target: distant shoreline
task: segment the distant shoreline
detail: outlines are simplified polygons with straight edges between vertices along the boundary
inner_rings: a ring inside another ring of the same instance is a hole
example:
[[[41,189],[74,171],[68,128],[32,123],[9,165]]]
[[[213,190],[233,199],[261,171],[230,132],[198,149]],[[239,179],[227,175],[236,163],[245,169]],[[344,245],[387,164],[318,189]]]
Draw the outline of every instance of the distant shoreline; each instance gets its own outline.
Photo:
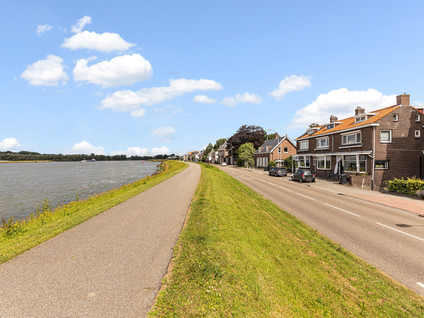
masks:
[[[55,161],[47,160],[36,160],[20,161],[1,161],[0,159],[0,164],[3,163],[40,163],[53,162]]]

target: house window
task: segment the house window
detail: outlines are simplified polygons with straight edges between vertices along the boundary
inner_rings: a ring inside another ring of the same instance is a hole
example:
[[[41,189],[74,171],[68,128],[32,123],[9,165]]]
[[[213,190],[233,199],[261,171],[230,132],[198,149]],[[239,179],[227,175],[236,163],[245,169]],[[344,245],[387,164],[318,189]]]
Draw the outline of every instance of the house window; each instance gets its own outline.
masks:
[[[316,147],[319,148],[328,148],[329,146],[329,137],[324,137],[322,138],[317,138],[316,140],[317,144]]]
[[[334,124],[328,124],[326,127],[327,130],[334,128]]]
[[[317,168],[321,170],[330,170],[331,168],[331,156],[319,156],[317,159]]]
[[[361,143],[361,132],[356,132],[354,133],[346,134],[342,135],[342,145],[348,145]]]
[[[299,167],[302,168],[309,168],[310,166],[310,156],[300,156],[298,157],[299,159]]]
[[[388,160],[376,160],[375,163],[375,168],[378,169],[388,169]]]
[[[359,167],[359,172],[366,172],[366,155],[359,155],[358,157],[358,161],[357,163],[356,156],[357,155],[345,155],[344,158],[344,170],[347,171],[352,172],[356,172],[358,171],[357,167]]]
[[[380,131],[380,142],[383,143],[391,143],[392,141],[392,132],[388,130],[389,131]]]
[[[420,130],[415,130],[415,138],[420,138]]]
[[[278,153],[281,153],[281,147],[278,147]]]
[[[288,153],[288,147],[284,147],[284,153]]]
[[[399,115],[397,114],[393,114],[393,122],[397,122],[399,119]]]
[[[355,123],[357,123],[362,122],[366,120],[366,116],[363,116],[355,118]]]
[[[420,122],[420,115],[416,115],[415,120],[415,122]]]
[[[307,140],[305,141],[300,141],[299,144],[299,150],[308,150],[309,148],[309,141]]]

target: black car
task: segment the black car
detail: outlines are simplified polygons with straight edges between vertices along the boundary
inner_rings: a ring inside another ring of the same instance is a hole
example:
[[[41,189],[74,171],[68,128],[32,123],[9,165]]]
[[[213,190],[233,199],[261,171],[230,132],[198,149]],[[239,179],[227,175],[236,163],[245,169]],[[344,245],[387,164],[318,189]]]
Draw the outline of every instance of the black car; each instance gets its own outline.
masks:
[[[271,167],[269,171],[269,175],[272,176],[287,176],[287,172],[286,168],[282,167]]]
[[[293,180],[297,180],[300,182],[308,181],[315,182],[315,174],[313,174],[311,170],[305,169],[298,169],[292,174],[291,179]]]

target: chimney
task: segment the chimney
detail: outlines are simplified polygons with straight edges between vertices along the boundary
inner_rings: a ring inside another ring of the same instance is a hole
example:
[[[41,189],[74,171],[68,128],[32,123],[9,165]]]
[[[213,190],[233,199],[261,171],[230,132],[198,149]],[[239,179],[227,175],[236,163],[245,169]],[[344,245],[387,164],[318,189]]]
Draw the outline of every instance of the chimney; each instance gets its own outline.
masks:
[[[357,116],[365,113],[365,109],[359,106],[357,106],[357,108],[355,110],[355,116]]]
[[[400,95],[396,96],[396,105],[399,106],[410,106],[410,95],[405,93],[402,95]]]
[[[331,115],[330,118],[330,123],[337,122],[338,118],[337,116],[333,115]]]

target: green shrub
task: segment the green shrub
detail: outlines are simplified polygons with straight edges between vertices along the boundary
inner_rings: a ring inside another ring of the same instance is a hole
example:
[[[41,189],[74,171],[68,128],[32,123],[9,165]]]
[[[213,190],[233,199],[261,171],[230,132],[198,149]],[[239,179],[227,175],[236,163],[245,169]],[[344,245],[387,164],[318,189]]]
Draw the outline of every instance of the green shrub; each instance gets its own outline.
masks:
[[[418,190],[424,190],[424,180],[418,179],[414,177],[412,178],[407,178],[406,180],[403,178],[399,179],[395,178],[393,180],[389,180],[385,182],[385,183],[387,187],[390,192],[394,192],[402,194],[406,194],[416,196]]]

